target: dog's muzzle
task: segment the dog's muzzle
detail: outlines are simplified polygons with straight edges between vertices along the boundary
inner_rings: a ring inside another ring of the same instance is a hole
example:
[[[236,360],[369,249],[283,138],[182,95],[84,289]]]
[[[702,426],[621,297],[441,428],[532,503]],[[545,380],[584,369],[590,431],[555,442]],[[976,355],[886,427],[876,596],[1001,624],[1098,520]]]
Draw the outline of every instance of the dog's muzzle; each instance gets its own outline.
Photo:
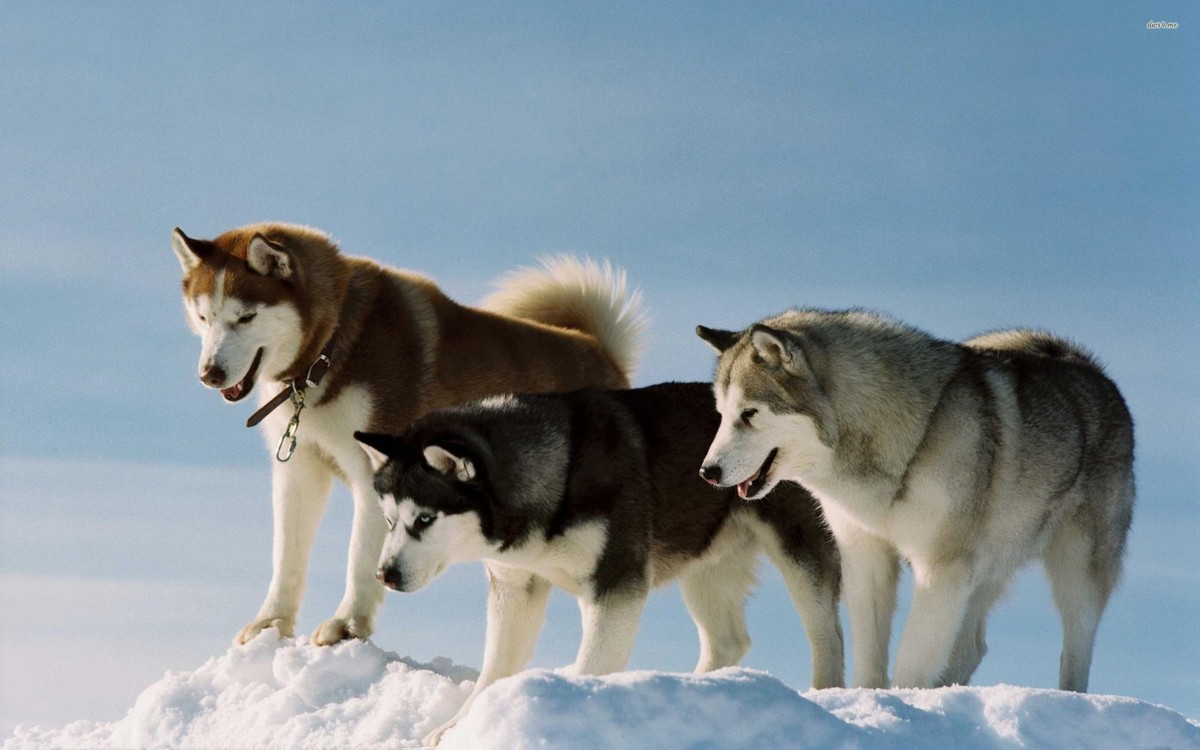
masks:
[[[402,572],[396,568],[391,566],[378,568],[376,576],[382,585],[390,589],[397,591],[404,591],[404,576]]]

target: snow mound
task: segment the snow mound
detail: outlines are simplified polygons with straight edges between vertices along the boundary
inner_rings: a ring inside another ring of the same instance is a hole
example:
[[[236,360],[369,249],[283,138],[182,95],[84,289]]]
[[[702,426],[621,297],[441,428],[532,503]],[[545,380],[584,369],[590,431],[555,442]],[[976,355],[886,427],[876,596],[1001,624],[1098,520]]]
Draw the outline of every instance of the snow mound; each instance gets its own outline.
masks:
[[[280,638],[276,630],[268,630],[249,643],[210,659],[194,672],[171,672],[143,691],[125,717],[114,723],[78,721],[58,730],[18,726],[3,749],[60,747],[139,748],[196,747],[420,747],[418,739],[450,718],[470,693],[476,672],[441,658],[426,666],[398,656],[365,641],[350,641],[324,648],[309,645],[306,638]]]
[[[496,684],[481,695],[468,716],[444,736],[442,746],[450,750],[520,750],[524,748],[776,748],[799,747],[831,748],[852,747],[857,736],[848,725],[766,673],[732,668],[701,675],[632,672],[602,677],[569,677],[542,670],[530,671]]]
[[[686,748],[690,749],[765,748],[877,749],[910,748],[1024,748],[1061,749],[1200,748],[1200,725],[1171,710],[1125,697],[1087,695],[1008,686],[905,690],[838,689],[798,693],[763,672],[732,668],[700,676],[639,672],[602,677],[571,677],[535,670],[496,684],[479,698],[468,717],[444,736],[442,747],[458,750],[522,750],[526,748]]]
[[[1007,686],[883,691],[848,689],[799,693],[763,672],[732,668],[705,675],[632,672],[602,677],[575,677],[536,669],[500,682],[481,695],[466,718],[444,736],[442,747],[449,749],[596,748],[898,748],[923,747],[1020,748],[1200,748],[1200,725],[1169,709],[1124,697],[1082,695]],[[145,690],[124,718],[112,723],[78,721],[60,729],[19,726],[3,749],[58,747],[311,747],[420,747],[420,738],[451,717],[470,692],[475,672],[442,659],[423,665],[357,640],[324,649],[268,631],[246,646],[233,648],[191,672],[171,672]]]

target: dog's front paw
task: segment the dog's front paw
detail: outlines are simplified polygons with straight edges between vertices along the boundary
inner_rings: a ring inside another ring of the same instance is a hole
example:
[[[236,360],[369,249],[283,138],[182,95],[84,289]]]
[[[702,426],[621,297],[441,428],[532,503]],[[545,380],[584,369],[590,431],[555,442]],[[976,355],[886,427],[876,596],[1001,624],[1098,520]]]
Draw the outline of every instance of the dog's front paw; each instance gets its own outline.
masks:
[[[354,639],[367,639],[373,631],[372,623],[367,619],[351,617],[347,618],[339,617],[333,617],[321,624],[314,632],[312,636],[312,642],[321,646],[332,645],[344,641]]]
[[[295,633],[295,624],[294,619],[287,617],[274,617],[272,618],[261,618],[253,621],[240,630],[233,640],[234,645],[242,645],[254,639],[264,630],[272,628],[277,629],[281,637],[293,637]]]
[[[424,746],[432,747],[436,747],[440,742],[445,732],[457,724],[457,717],[435,729],[423,738],[422,742]]]

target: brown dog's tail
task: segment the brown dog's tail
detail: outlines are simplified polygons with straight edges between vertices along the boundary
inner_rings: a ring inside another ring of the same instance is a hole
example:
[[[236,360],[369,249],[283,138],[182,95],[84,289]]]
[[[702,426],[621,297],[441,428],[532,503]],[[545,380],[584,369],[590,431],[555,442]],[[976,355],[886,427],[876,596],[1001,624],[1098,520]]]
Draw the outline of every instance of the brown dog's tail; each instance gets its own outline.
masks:
[[[497,289],[483,301],[482,306],[489,310],[554,326],[581,331],[595,337],[626,377],[630,379],[641,349],[643,332],[647,324],[639,290],[628,292],[625,273],[606,261],[602,264],[590,259],[581,260],[572,256],[560,255],[541,259],[537,268],[521,268],[502,277],[497,283]]]

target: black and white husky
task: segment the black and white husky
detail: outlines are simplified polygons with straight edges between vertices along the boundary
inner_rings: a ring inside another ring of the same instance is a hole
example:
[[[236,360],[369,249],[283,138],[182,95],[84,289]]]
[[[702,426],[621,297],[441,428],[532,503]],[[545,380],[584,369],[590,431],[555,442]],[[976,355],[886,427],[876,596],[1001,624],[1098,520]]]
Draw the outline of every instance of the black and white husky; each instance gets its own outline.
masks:
[[[761,548],[780,570],[811,642],[814,688],[843,685],[843,645],[837,614],[839,567],[836,548],[813,499],[797,485],[785,484],[757,503],[744,503],[736,489],[713,490],[694,471],[719,423],[710,385],[673,383],[632,390],[494,397],[463,407],[433,412],[413,423],[401,436],[355,433],[378,468],[375,481],[390,529],[377,573],[386,586],[399,591],[418,591],[455,562],[484,559],[490,584],[485,662],[471,699],[493,682],[520,670],[532,656],[552,583],[579,597],[584,633],[573,671],[582,674],[602,674],[625,669],[650,589],[676,578],[701,638],[697,673],[737,664],[749,649],[743,607]],[[468,711],[470,698],[453,720],[430,736],[433,742]]]

